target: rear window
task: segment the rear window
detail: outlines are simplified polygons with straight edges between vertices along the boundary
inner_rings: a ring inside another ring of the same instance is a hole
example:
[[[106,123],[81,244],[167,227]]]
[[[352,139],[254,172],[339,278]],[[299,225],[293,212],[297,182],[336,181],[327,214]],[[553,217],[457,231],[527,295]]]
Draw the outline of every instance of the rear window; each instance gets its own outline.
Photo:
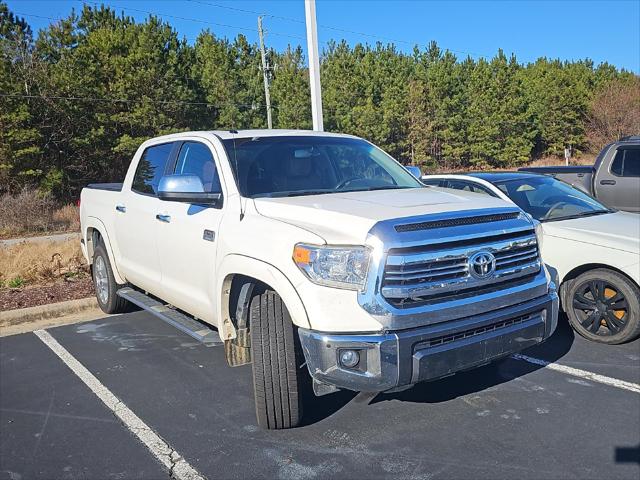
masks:
[[[132,185],[132,190],[139,193],[150,195],[156,195],[160,180],[165,173],[167,163],[173,147],[173,143],[167,143],[149,147],[144,151],[136,169]]]

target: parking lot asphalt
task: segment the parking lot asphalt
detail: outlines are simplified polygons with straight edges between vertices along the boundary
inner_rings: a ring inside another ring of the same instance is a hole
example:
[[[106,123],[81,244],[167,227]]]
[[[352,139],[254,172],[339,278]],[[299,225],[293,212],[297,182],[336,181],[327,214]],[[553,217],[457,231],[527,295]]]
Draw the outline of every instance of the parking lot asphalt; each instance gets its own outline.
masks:
[[[453,478],[638,478],[640,474],[640,392],[617,387],[513,358],[394,394],[367,395],[344,392],[315,399],[305,426],[287,431],[263,431],[256,426],[250,367],[228,368],[222,346],[205,346],[142,311],[48,330],[50,335],[205,478],[401,478],[424,479]],[[0,338],[0,479],[21,480],[31,478],[167,478],[171,474],[111,411],[34,333]],[[544,344],[524,352],[527,356],[636,384],[640,383],[640,341],[620,346],[599,345],[575,336],[563,321],[555,335]]]

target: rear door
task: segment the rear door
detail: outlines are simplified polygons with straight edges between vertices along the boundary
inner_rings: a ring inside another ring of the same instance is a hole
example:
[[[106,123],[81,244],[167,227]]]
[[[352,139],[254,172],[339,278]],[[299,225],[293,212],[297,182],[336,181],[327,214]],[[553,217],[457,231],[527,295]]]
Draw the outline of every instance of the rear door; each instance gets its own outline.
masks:
[[[157,246],[158,222],[156,216],[160,209],[161,202],[157,197],[157,186],[169,167],[175,145],[174,141],[150,146],[144,150],[137,165],[132,182],[124,187],[120,202],[115,206],[115,229],[120,255],[120,265],[128,281],[141,288],[159,296],[161,284],[161,272]]]
[[[215,270],[216,248],[218,243],[219,229],[223,213],[224,195],[219,175],[220,168],[214,151],[206,140],[190,140],[179,143],[177,154],[171,173],[196,175],[200,177],[206,192],[223,194],[222,202],[215,207],[197,205],[179,202],[161,201],[158,211],[166,221],[159,222],[157,237],[162,273],[162,298],[175,306],[211,323],[215,323]]]
[[[640,145],[621,145],[616,149],[612,159],[608,163],[603,162],[597,173],[595,185],[597,198],[610,207],[628,211],[640,212]]]

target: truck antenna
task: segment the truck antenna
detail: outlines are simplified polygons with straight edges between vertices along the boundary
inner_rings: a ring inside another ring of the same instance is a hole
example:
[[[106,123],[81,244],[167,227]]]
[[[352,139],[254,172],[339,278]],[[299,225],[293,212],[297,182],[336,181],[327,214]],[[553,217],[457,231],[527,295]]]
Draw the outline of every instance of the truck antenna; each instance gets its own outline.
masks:
[[[238,131],[234,129],[228,131],[233,135],[233,158],[235,169],[235,175],[237,182],[238,187],[240,186],[238,162],[237,158],[236,143],[236,136],[238,133]],[[244,208],[242,200],[242,193],[240,192],[240,188],[238,188],[239,192],[240,212],[240,222],[244,219],[245,214],[244,212]]]

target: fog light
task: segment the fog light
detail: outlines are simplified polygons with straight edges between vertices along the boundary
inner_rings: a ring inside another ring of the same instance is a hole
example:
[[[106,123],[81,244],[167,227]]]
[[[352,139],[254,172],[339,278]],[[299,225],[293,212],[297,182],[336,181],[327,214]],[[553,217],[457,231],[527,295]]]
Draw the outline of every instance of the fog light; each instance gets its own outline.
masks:
[[[342,350],[339,356],[339,360],[341,365],[347,368],[353,368],[357,366],[360,360],[360,357],[358,352],[354,350]]]

